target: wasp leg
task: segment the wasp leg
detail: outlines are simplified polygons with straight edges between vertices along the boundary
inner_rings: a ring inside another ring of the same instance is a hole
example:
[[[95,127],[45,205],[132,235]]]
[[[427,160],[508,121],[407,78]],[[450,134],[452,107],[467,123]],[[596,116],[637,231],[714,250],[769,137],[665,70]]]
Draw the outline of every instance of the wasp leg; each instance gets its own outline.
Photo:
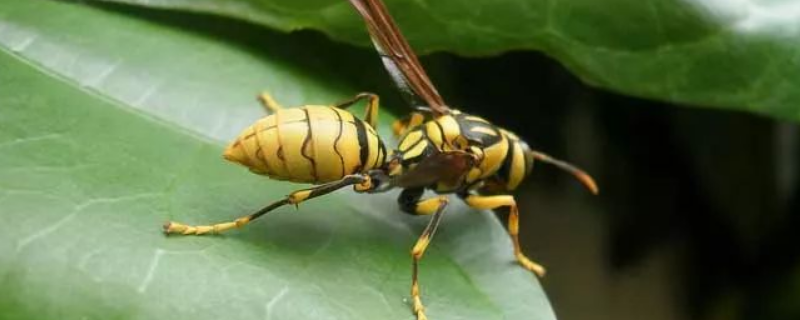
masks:
[[[200,235],[210,233],[217,234],[235,228],[239,228],[245,225],[261,216],[287,204],[293,204],[297,206],[302,202],[317,197],[322,196],[347,186],[354,185],[357,191],[363,191],[368,190],[372,187],[371,180],[368,175],[349,175],[339,180],[310,188],[292,192],[285,198],[271,204],[252,214],[238,218],[232,221],[210,225],[191,226],[175,222],[169,222],[164,225],[164,230],[167,234]]]
[[[522,253],[518,238],[519,230],[519,211],[515,199],[510,195],[484,196],[469,194],[462,197],[470,207],[478,209],[496,209],[505,206],[509,207],[510,211],[508,222],[508,231],[512,239],[515,257],[523,267],[533,272],[539,277],[543,277],[546,272],[545,268],[539,264],[531,260]]]
[[[258,99],[265,108],[266,108],[268,112],[273,113],[274,113],[283,108],[280,104],[276,102],[272,96],[266,92],[262,92],[259,96]]]
[[[403,118],[394,121],[392,127],[395,137],[399,137],[406,133],[406,131],[410,128],[416,127],[424,122],[424,115],[420,112],[412,112],[411,114]]]
[[[335,104],[334,107],[342,109],[345,109],[358,102],[364,99],[367,99],[367,106],[365,112],[364,120],[374,128],[377,128],[377,124],[379,105],[379,98],[376,94],[364,92],[358,94],[352,98],[348,100]]]
[[[419,203],[422,196],[424,192],[424,188],[407,188],[403,189],[397,200],[399,206],[402,211],[406,213],[415,215],[419,214],[417,208],[417,204]]]
[[[424,254],[441,220],[444,210],[448,203],[446,196],[439,196],[437,197],[419,201],[416,206],[416,214],[423,215],[428,215],[433,214],[432,218],[416,242],[411,251],[412,261],[412,282],[411,291],[413,312],[414,312],[418,320],[427,320],[424,310],[424,305],[422,304],[418,279],[419,262]]]

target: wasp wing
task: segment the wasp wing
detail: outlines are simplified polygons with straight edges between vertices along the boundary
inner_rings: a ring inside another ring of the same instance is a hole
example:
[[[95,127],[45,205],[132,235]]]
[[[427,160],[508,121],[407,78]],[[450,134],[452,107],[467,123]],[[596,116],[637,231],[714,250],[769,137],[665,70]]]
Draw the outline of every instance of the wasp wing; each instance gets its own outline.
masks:
[[[355,7],[364,20],[373,43],[376,49],[381,57],[385,67],[392,78],[412,107],[427,106],[437,115],[448,114],[450,110],[446,105],[419,62],[417,58],[392,18],[381,0],[350,0],[351,4]]]
[[[392,182],[394,186],[403,188],[424,187],[430,186],[438,183],[442,183],[448,186],[458,186],[463,180],[468,172],[475,164],[475,160],[474,156],[463,151],[448,151],[444,152],[439,152],[423,159],[415,167],[395,178]]]

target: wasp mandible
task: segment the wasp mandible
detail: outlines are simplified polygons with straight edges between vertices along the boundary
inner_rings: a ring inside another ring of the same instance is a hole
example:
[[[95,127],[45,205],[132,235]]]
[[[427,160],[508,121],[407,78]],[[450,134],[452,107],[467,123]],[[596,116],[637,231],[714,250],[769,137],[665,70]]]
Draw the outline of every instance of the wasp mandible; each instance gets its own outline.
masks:
[[[411,293],[414,312],[419,320],[426,319],[418,279],[418,265],[439,223],[447,203],[444,194],[455,193],[470,206],[477,209],[497,209],[503,207],[509,208],[508,228],[515,256],[520,265],[541,277],[546,273],[544,268],[524,255],[519,244],[519,211],[514,197],[510,194],[531,171],[535,160],[552,164],[572,174],[594,194],[599,193],[595,181],[581,169],[532,149],[514,133],[499,127],[480,117],[470,115],[448,107],[432,83],[381,0],[349,0],[364,20],[373,43],[393,81],[416,111],[393,125],[394,132],[399,138],[399,146],[392,154],[386,165],[394,186],[404,188],[398,201],[404,211],[414,214],[435,214],[411,251],[413,260]],[[438,193],[438,207],[433,211],[429,200],[420,200],[426,188]],[[452,152],[461,152],[472,157],[468,161]]]

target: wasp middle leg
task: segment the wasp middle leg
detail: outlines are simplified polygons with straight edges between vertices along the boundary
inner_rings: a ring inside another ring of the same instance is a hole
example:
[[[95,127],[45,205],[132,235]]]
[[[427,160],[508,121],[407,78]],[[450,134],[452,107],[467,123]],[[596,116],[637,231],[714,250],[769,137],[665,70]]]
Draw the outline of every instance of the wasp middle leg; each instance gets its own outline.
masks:
[[[353,185],[356,190],[360,192],[366,191],[372,188],[372,183],[370,177],[364,173],[357,175],[349,175],[339,180],[319,185],[311,188],[294,191],[284,198],[271,204],[252,214],[238,218],[232,221],[208,225],[193,226],[175,222],[169,222],[164,225],[164,231],[168,234],[201,235],[210,233],[214,234],[241,227],[258,218],[282,206],[289,204],[298,205],[302,202],[317,197],[322,196],[347,186]]]
[[[444,211],[448,203],[447,197],[443,195],[427,199],[420,200],[424,190],[420,188],[404,189],[398,200],[401,208],[405,212],[417,215],[428,215],[433,214],[428,224],[416,242],[411,251],[412,260],[412,284],[411,288],[412,308],[418,320],[426,320],[427,318],[424,312],[424,306],[421,300],[420,288],[418,279],[419,269],[419,264],[441,220]]]
[[[492,210],[504,206],[509,207],[510,211],[508,222],[508,231],[513,243],[513,247],[515,256],[520,265],[533,272],[539,277],[543,277],[546,272],[545,268],[541,265],[533,261],[526,256],[522,252],[519,242],[519,211],[515,200],[513,196],[509,195],[483,196],[474,194],[461,195],[465,202],[471,207],[483,210],[488,209]]]

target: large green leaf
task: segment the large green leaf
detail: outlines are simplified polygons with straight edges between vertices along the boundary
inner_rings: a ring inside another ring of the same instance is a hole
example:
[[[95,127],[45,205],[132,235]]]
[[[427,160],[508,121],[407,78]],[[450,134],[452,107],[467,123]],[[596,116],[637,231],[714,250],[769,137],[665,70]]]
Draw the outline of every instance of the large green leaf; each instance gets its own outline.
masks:
[[[519,0],[435,1],[385,0],[414,47],[421,52],[447,50],[467,55],[482,55],[520,49],[541,50],[565,64],[588,83],[624,93],[682,103],[745,110],[800,121],[800,72],[796,57],[800,51],[798,32],[800,17],[800,5],[792,0],[753,1],[743,0],[718,1],[702,0]],[[257,22],[285,31],[306,28],[322,30],[337,39],[368,46],[368,41],[360,21],[345,0],[293,1],[289,0],[107,0],[161,7],[212,12]]]
[[[77,3],[4,0],[0,2],[0,213],[0,319],[412,319],[406,300],[410,279],[409,248],[428,218],[403,215],[395,208],[393,195],[357,195],[347,190],[303,205],[297,211],[287,207],[248,227],[219,237],[165,237],[159,227],[166,220],[202,223],[235,218],[282,196],[299,186],[267,180],[220,159],[222,143],[262,114],[253,97],[261,88],[269,88],[285,104],[326,103],[347,97],[359,90],[342,71],[365,56],[315,36],[280,36],[253,26],[205,16],[92,7]],[[432,319],[554,319],[553,312],[534,276],[514,265],[509,241],[502,226],[489,212],[474,212],[455,202],[422,265],[423,292]]]

